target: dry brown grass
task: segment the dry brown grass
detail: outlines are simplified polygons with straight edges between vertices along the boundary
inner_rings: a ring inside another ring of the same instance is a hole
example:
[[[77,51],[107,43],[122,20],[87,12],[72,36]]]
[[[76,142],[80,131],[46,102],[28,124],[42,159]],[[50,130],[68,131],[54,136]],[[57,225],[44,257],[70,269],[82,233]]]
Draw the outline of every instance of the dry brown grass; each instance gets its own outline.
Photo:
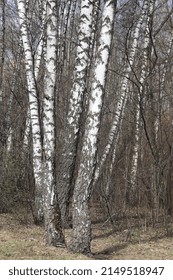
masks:
[[[93,225],[93,230],[92,251],[93,255],[92,257],[88,257],[81,254],[74,254],[65,248],[57,248],[45,246],[44,233],[44,228],[36,226],[32,224],[24,225],[12,215],[6,214],[0,214],[0,259],[49,259],[66,260],[97,259],[173,259],[173,238],[166,236],[165,228],[161,228],[154,229],[150,227],[146,229],[134,227],[131,232],[130,238],[126,241],[127,232],[124,230],[119,231],[117,230],[112,230],[110,225],[102,226],[102,224],[97,224]],[[66,230],[65,234],[68,245],[71,237],[71,230]],[[171,233],[172,227],[172,223],[169,227]]]

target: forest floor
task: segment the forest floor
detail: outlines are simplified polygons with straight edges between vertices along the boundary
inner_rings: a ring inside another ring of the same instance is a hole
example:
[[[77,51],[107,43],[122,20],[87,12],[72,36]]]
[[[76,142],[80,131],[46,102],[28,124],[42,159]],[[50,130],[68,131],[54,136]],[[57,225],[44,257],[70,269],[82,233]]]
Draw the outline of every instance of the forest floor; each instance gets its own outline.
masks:
[[[0,259],[42,259],[73,260],[96,259],[114,260],[115,259],[129,260],[138,259],[160,259],[164,260],[173,259],[173,223],[169,221],[169,225],[166,229],[158,225],[155,228],[151,227],[133,225],[129,230],[121,228],[120,232],[117,228],[113,229],[109,223],[100,223],[98,222],[93,224],[92,237],[92,251],[93,255],[89,257],[81,254],[74,254],[65,248],[57,248],[45,246],[44,233],[44,228],[29,223],[25,225],[14,215],[10,214],[0,214]],[[67,244],[70,242],[71,234],[72,229],[67,229],[65,233]],[[123,224],[123,221],[119,221]],[[118,227],[120,230],[120,225]]]

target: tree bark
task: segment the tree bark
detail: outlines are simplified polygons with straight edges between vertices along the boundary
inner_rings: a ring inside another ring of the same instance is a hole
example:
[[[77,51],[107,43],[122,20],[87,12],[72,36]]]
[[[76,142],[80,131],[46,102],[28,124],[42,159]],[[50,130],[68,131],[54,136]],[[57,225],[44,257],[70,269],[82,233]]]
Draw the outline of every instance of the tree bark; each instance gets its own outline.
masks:
[[[114,14],[114,5],[113,1],[108,0],[105,1],[102,18],[102,24],[99,43],[98,51],[98,55],[95,62],[94,79],[92,86],[89,102],[88,112],[85,129],[82,149],[80,162],[78,172],[77,178],[75,184],[73,198],[73,237],[71,247],[72,250],[76,252],[89,253],[91,249],[90,247],[91,239],[91,225],[89,204],[91,191],[91,186],[93,178],[96,161],[97,152],[98,130],[99,132],[101,110],[103,102],[103,97],[107,73],[107,70],[110,53],[110,49],[112,38],[112,33]]]
[[[148,4],[148,8],[146,12],[147,16],[145,31],[144,44],[143,53],[143,57],[141,69],[141,76],[139,80],[139,90],[137,98],[136,111],[135,127],[134,144],[132,159],[131,171],[130,178],[130,194],[132,204],[135,204],[137,200],[137,178],[138,162],[140,146],[140,132],[141,120],[140,115],[141,107],[140,109],[141,104],[141,100],[145,98],[145,86],[147,75],[149,71],[148,65],[149,55],[148,57],[149,52],[149,48],[151,44],[150,35],[150,29],[151,17],[154,9],[154,5],[153,1],[149,1]]]
[[[42,190],[42,183],[43,179],[42,168],[42,155],[41,134],[40,125],[39,108],[36,87],[33,70],[34,69],[33,64],[33,60],[31,46],[29,41],[28,32],[29,32],[27,22],[26,13],[25,0],[17,0],[18,8],[19,18],[21,33],[23,44],[25,59],[26,74],[28,87],[29,97],[29,111],[30,116],[32,133],[33,145],[33,170],[35,182],[35,206],[36,212],[35,214],[36,222],[40,223],[43,219],[43,211]]]
[[[71,188],[72,188],[74,172],[77,149],[79,136],[80,126],[80,120],[83,108],[84,95],[86,92],[87,72],[89,60],[89,52],[91,41],[92,23],[93,1],[87,0],[82,0],[81,4],[81,8],[78,43],[76,55],[76,62],[74,74],[74,80],[70,96],[66,127],[65,135],[65,139],[59,171],[58,182],[58,186],[57,186],[63,224],[65,227],[68,223],[68,208]]]
[[[46,234],[46,238],[47,244],[55,246],[64,245],[64,238],[61,225],[61,216],[56,194],[55,185],[55,120],[54,116],[55,106],[54,102],[55,98],[56,71],[57,53],[57,19],[56,0],[51,0],[47,2],[47,12],[46,16],[47,20],[46,55],[46,59],[45,64],[46,71],[45,82],[43,106],[44,115],[43,120],[43,125],[44,137],[43,141],[44,151],[44,160],[43,158],[44,166],[44,213]]]
[[[110,152],[112,146],[114,142],[112,161],[110,169],[110,177],[111,175],[113,166],[115,158],[119,133],[123,116],[123,112],[125,108],[127,99],[127,90],[129,81],[130,73],[131,73],[134,62],[136,52],[138,47],[138,43],[140,32],[141,26],[143,22],[147,7],[148,7],[148,0],[145,0],[143,5],[143,9],[137,23],[134,31],[133,34],[131,47],[128,54],[128,61],[126,65],[126,67],[124,71],[125,75],[123,79],[122,80],[116,110],[113,120],[111,128],[109,134],[106,146],[105,146],[103,154],[100,161],[97,166],[96,169],[94,181],[94,185],[96,183],[102,171],[105,162]],[[107,193],[109,192],[108,188],[109,188],[107,184]]]

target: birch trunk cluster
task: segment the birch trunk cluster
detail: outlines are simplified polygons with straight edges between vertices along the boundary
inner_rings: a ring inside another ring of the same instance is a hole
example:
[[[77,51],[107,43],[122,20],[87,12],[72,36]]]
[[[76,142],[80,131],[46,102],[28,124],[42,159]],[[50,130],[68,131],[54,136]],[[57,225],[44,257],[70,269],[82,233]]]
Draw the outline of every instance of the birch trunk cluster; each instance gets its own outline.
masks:
[[[66,246],[65,236],[66,228],[72,227],[72,236],[69,248],[73,251],[87,254],[91,252],[92,230],[92,221],[104,219],[114,227],[119,213],[126,215],[128,211],[145,211],[146,219],[150,216],[154,227],[162,214],[165,221],[173,214],[172,165],[172,145],[173,141],[172,124],[173,115],[172,104],[172,77],[173,9],[171,1],[151,0],[130,1],[110,0],[62,0],[25,0],[9,1],[1,0],[0,5],[0,152],[2,156],[0,163],[0,212],[12,211],[17,208],[22,214],[22,207],[30,214],[36,224],[44,224],[46,243],[51,246]]]
[[[70,94],[69,105],[67,117],[65,137],[65,141],[62,154],[62,161],[60,167],[60,172],[58,180],[59,200],[62,216],[62,220],[65,225],[68,221],[68,206],[70,194],[70,190],[72,189],[74,172],[75,166],[75,162],[79,138],[80,128],[81,115],[84,108],[84,100],[87,93],[87,80],[89,64],[90,59],[89,56],[89,51],[92,43],[91,40],[91,36],[93,20],[92,13],[93,15],[93,2],[89,0],[84,0],[86,1],[81,1],[81,6],[79,27],[78,32],[78,43],[76,51],[76,57],[74,74],[73,81],[73,85]]]
[[[78,170],[77,178],[75,184],[73,198],[73,232],[72,249],[76,252],[90,252],[91,227],[91,223],[89,207],[89,201],[90,199],[93,176],[96,163],[98,134],[100,121],[100,117],[106,80],[106,74],[108,66],[110,51],[112,36],[113,22],[114,16],[114,5],[112,1],[106,0],[104,5],[102,17],[102,24],[100,34],[100,38],[98,48],[98,56],[95,61],[94,70],[94,75],[89,98],[88,111],[86,121],[85,130],[83,138],[82,148],[80,162]],[[83,221],[81,224],[81,220]]]
[[[42,125],[41,127],[40,113],[40,104],[39,95],[37,91],[37,86],[36,75],[38,75],[39,65],[41,58],[41,54],[43,51],[43,30],[40,39],[36,61],[36,72],[35,74],[32,47],[29,40],[29,28],[27,20],[26,5],[25,1],[18,0],[18,8],[21,32],[25,57],[26,76],[28,85],[29,105],[29,114],[31,123],[33,154],[33,171],[35,182],[35,188],[36,196],[35,194],[36,217],[39,223],[44,216],[46,232],[46,242],[50,245],[58,246],[64,244],[64,237],[62,231],[61,224],[60,211],[58,205],[56,196],[55,183],[55,135],[54,102],[56,78],[56,66],[57,44],[56,38],[57,34],[56,24],[57,25],[56,5],[56,1],[42,1],[41,6],[43,18],[43,25],[42,29],[46,29],[45,57],[45,69],[43,103],[43,116]],[[41,137],[41,131],[43,131],[43,143]]]

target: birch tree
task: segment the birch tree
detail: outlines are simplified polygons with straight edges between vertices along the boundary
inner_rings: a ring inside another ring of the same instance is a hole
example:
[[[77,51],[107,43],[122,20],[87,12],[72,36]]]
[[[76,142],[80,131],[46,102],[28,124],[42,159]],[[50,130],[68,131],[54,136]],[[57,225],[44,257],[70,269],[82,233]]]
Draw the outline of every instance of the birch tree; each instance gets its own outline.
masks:
[[[77,178],[75,184],[73,198],[73,236],[71,248],[73,251],[86,253],[90,252],[91,232],[91,226],[89,204],[91,190],[91,186],[93,178],[96,161],[97,153],[97,148],[98,134],[100,122],[100,118],[101,110],[103,102],[103,97],[105,86],[108,64],[110,53],[110,49],[112,38],[113,25],[114,13],[114,1],[106,0],[104,3],[102,18],[102,24],[98,49],[98,55],[96,59],[95,65],[94,76],[92,87],[89,99],[87,118],[86,122],[81,155]]]
[[[26,74],[28,87],[29,101],[29,111],[31,123],[33,143],[33,168],[35,183],[35,200],[36,214],[36,218],[39,223],[43,218],[43,213],[42,190],[42,179],[43,174],[41,173],[42,167],[42,154],[41,135],[39,110],[38,99],[35,81],[33,69],[34,69],[33,62],[32,51],[31,46],[29,41],[29,37],[28,33],[29,33],[26,14],[26,8],[25,4],[26,4],[24,0],[18,0],[17,2],[18,6],[18,10],[21,34],[23,44],[25,59]]]
[[[56,1],[54,0],[46,1],[44,6],[46,9],[46,13],[44,13],[46,17],[46,46],[45,65],[46,73],[44,81],[44,88],[43,109],[44,113],[43,122],[43,144],[42,146],[40,116],[37,91],[36,88],[36,84],[31,46],[29,41],[27,20],[26,15],[26,3],[22,0],[18,0],[18,6],[22,37],[25,56],[26,72],[28,85],[30,117],[31,122],[33,145],[33,163],[34,175],[36,186],[36,199],[43,204],[38,209],[38,216],[44,215],[45,228],[46,232],[46,241],[48,245],[59,246],[63,246],[64,242],[64,237],[62,232],[60,211],[58,205],[55,189],[55,172],[54,168],[55,160],[55,134],[54,105],[55,92],[57,52],[57,43],[56,39],[57,35],[57,18]]]
[[[30,41],[30,45],[33,59],[32,63],[34,79],[36,87],[37,94],[38,106],[39,116],[40,114],[40,109],[41,105],[40,98],[38,90],[38,82],[39,72],[41,65],[42,58],[44,57],[44,61],[45,59],[45,41],[46,13],[46,1],[44,0],[39,0],[38,6],[40,18],[40,32],[39,36],[36,41],[34,48],[34,52]],[[28,107],[27,117],[26,120],[26,124],[24,140],[24,146],[28,147],[28,142],[30,131],[30,111]],[[31,11],[29,11],[29,2],[26,2],[26,6],[25,9],[27,10],[26,17],[32,18]],[[30,28],[31,23],[27,21],[28,33]],[[29,17],[28,15],[29,12]]]
[[[47,3],[47,22],[46,63],[46,72],[44,94],[44,102],[43,106],[44,112],[43,124],[44,134],[44,195],[44,212],[46,232],[46,237],[48,245],[62,246],[64,242],[64,237],[62,232],[61,223],[61,217],[55,187],[55,122],[54,115],[55,109],[54,105],[55,95],[56,73],[57,51],[57,31],[56,0],[52,0]]]
[[[87,93],[86,88],[88,72],[89,54],[90,47],[91,41],[92,23],[93,1],[89,0],[81,0],[81,6],[80,19],[78,35],[78,44],[76,52],[76,63],[74,73],[74,79],[72,89],[70,95],[69,106],[67,118],[65,136],[65,140],[62,157],[62,161],[60,164],[59,172],[58,185],[59,201],[61,209],[62,219],[64,226],[67,224],[68,216],[68,208],[69,198],[71,186],[73,183],[74,169],[78,143],[80,127],[80,120],[83,108],[84,97]]]
[[[136,26],[133,33],[132,34],[132,41],[130,49],[128,52],[127,58],[127,62],[124,71],[124,76],[122,79],[120,88],[118,96],[118,101],[116,107],[116,109],[112,123],[112,124],[108,137],[107,143],[105,147],[100,161],[97,166],[95,174],[95,180],[94,178],[95,183],[96,183],[103,168],[105,162],[110,152],[113,143],[114,143],[114,147],[112,153],[112,161],[110,171],[110,175],[112,170],[112,169],[115,158],[116,153],[119,134],[120,129],[123,116],[123,111],[126,105],[126,103],[128,96],[127,97],[128,91],[127,93],[129,78],[133,67],[135,56],[137,50],[141,27],[145,16],[148,5],[147,1],[145,0],[143,4],[143,6],[141,14],[136,24]],[[107,192],[109,192],[108,189],[108,185],[107,188]]]
[[[140,143],[140,127],[141,123],[140,118],[140,114],[142,103],[141,105],[141,100],[145,98],[144,96],[145,92],[145,84],[148,72],[148,54],[149,48],[151,44],[150,37],[150,27],[151,19],[154,8],[154,1],[148,1],[148,8],[146,24],[144,38],[143,57],[141,69],[141,76],[139,80],[139,92],[137,98],[136,114],[135,125],[135,132],[134,139],[135,139],[132,158],[131,175],[130,173],[131,191],[130,189],[132,201],[133,199],[134,201],[134,197],[136,197],[137,185],[137,172],[138,162]]]

